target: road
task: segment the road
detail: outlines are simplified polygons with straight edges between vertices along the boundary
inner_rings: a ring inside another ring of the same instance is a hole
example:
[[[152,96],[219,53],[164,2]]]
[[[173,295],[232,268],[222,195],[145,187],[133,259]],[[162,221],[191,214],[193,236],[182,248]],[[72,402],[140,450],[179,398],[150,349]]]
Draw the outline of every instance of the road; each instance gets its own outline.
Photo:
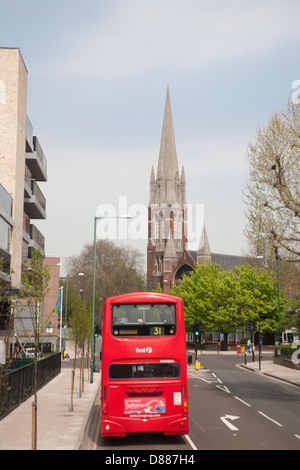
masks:
[[[243,360],[237,356],[205,354],[201,357],[201,370],[195,370],[194,366],[188,366],[189,398],[189,411],[190,429],[189,436],[135,435],[129,435],[125,438],[101,438],[99,431],[100,399],[100,390],[96,400],[81,448],[90,450],[119,451],[141,451],[156,452],[168,451],[172,453],[183,453],[200,450],[300,450],[300,389],[244,369],[238,363]]]
[[[198,449],[219,449],[260,450],[264,449],[273,450],[300,449],[300,389],[244,369],[236,365],[242,361],[235,356],[225,356],[221,355],[203,355],[199,373],[191,368],[189,374],[189,395],[190,437]]]

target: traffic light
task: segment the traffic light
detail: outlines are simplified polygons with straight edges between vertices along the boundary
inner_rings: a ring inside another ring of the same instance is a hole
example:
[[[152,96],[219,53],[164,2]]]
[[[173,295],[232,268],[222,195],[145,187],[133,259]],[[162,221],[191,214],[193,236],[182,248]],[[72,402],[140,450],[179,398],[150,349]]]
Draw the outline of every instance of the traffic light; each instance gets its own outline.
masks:
[[[96,326],[94,330],[94,338],[98,338],[99,330],[98,326]]]
[[[250,319],[246,319],[246,330],[249,331],[250,331],[251,323]]]
[[[194,335],[198,337],[203,332],[203,328],[202,321],[198,321],[200,322],[195,322],[193,325],[193,331]]]
[[[193,332],[195,336],[199,336],[200,331],[199,330],[199,325],[196,321],[193,325]]]
[[[262,342],[264,338],[264,333],[261,329],[259,332],[259,338],[260,342]]]

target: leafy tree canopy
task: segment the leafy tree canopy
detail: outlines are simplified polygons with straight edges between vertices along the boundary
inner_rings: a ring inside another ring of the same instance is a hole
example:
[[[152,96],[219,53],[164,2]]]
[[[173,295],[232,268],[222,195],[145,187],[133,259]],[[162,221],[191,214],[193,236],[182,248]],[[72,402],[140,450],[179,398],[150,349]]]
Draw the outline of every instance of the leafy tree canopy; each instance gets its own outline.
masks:
[[[219,265],[212,263],[206,266],[202,264],[197,266],[195,272],[188,277],[184,276],[184,281],[172,289],[171,294],[181,297],[184,302],[186,326],[188,332],[194,322],[202,320],[204,331],[217,331],[221,325],[224,332],[228,333],[245,327],[246,319],[258,322],[265,331],[274,332],[278,329],[277,289],[276,280],[264,269],[258,269],[246,264],[229,271],[222,271]],[[280,309],[282,312],[289,301],[282,290],[279,294]]]

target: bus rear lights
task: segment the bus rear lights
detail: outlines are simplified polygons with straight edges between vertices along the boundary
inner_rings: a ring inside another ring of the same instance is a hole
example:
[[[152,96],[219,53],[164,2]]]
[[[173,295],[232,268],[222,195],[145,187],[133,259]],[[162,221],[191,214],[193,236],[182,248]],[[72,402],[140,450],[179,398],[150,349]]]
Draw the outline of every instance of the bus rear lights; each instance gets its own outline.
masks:
[[[186,401],[183,401],[183,412],[186,413],[188,412],[188,405]]]
[[[105,428],[106,431],[109,431],[110,429],[110,425],[106,425]]]
[[[107,414],[107,405],[108,404],[104,403],[102,405],[102,414],[105,415]]]

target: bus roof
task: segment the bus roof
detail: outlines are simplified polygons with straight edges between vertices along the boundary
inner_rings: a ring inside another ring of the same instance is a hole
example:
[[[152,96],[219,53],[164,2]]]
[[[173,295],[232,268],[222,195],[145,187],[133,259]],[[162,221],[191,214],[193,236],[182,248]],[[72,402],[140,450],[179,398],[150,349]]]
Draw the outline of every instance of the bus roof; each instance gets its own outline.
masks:
[[[153,292],[133,292],[135,293],[130,293],[114,296],[106,299],[106,302],[113,303],[129,303],[140,302],[144,303],[151,302],[175,302],[182,301],[182,299],[178,297],[172,295]]]

